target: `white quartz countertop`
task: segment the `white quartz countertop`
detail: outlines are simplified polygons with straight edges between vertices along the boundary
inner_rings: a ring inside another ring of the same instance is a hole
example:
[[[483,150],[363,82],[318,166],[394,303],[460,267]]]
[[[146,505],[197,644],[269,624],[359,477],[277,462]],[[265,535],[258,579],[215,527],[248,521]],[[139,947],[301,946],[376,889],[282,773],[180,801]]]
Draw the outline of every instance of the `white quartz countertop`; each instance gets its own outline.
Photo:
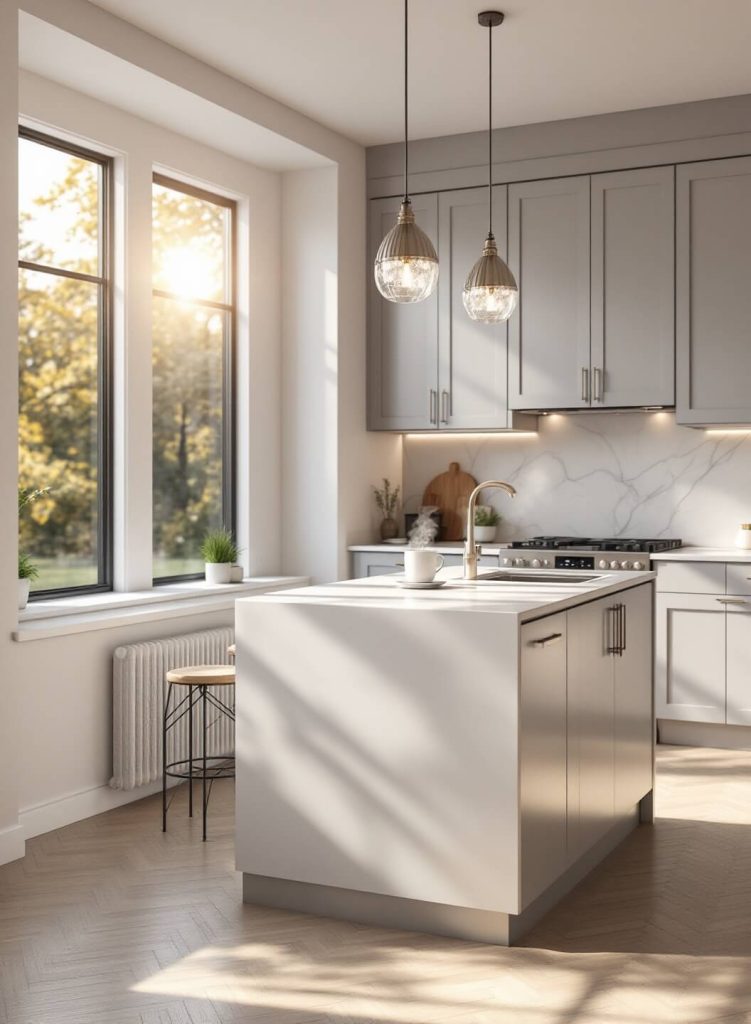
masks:
[[[435,579],[447,581],[442,588],[430,590],[405,589],[399,586],[401,574],[366,578],[298,589],[240,600],[279,603],[317,603],[344,607],[393,608],[399,606],[406,610],[498,613],[517,616],[523,621],[549,614],[652,580],[656,574],[649,572],[619,571],[595,573],[596,578],[586,582],[575,582],[575,577],[594,574],[558,570],[555,575],[562,580],[571,576],[571,583],[555,583],[495,581],[477,584],[464,582],[460,566],[442,569]],[[521,574],[536,575],[535,570],[513,570]]]
[[[685,546],[676,550],[657,553],[651,555],[652,561],[700,561],[723,562],[751,563],[751,550],[745,550],[737,548],[719,548],[695,546]]]

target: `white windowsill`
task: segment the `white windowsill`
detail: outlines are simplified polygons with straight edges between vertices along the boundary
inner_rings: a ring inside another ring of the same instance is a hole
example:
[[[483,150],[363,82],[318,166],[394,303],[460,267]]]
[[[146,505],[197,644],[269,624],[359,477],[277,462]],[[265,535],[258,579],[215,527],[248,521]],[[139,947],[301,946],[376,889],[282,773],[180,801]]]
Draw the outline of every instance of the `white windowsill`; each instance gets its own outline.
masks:
[[[264,592],[308,585],[309,577],[270,576],[266,577],[248,578],[237,584],[214,585],[199,581],[162,585],[151,590],[136,592],[109,592],[33,602],[19,614],[18,628],[13,634],[13,640],[23,642],[82,632],[111,628],[158,619],[178,618],[207,611],[219,611],[232,608],[236,599],[254,592]]]

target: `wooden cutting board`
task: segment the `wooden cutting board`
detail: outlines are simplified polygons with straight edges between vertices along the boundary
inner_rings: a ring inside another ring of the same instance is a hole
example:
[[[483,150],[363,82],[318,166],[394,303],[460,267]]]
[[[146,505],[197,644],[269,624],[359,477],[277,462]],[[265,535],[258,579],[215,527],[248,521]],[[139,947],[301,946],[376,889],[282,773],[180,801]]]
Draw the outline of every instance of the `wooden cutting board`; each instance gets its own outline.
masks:
[[[439,540],[463,540],[465,533],[468,500],[477,483],[471,475],[461,470],[459,462],[451,462],[448,471],[437,476],[428,484],[424,492],[422,501],[423,505],[436,506],[442,511],[442,527]]]

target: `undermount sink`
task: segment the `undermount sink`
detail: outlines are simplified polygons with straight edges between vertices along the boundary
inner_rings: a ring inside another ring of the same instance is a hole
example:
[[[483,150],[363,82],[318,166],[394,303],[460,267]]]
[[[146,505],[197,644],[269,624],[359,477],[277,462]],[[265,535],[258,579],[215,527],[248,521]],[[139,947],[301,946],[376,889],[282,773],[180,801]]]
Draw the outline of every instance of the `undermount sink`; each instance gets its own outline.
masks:
[[[523,583],[550,583],[564,586],[589,582],[602,578],[599,574],[567,574],[563,572],[548,573],[528,572],[518,572],[511,570],[499,570],[480,574],[476,580],[465,582],[472,583],[506,582]]]

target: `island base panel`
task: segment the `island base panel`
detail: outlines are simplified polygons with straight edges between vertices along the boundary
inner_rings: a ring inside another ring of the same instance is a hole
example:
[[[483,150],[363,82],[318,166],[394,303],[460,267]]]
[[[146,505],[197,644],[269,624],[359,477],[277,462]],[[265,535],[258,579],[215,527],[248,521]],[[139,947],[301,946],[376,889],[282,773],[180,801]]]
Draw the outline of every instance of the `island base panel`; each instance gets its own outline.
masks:
[[[243,873],[243,902],[386,928],[394,928],[504,946],[512,945],[524,935],[603,859],[643,820],[643,809],[651,810],[651,792],[546,890],[519,915],[414,900],[324,885]]]

